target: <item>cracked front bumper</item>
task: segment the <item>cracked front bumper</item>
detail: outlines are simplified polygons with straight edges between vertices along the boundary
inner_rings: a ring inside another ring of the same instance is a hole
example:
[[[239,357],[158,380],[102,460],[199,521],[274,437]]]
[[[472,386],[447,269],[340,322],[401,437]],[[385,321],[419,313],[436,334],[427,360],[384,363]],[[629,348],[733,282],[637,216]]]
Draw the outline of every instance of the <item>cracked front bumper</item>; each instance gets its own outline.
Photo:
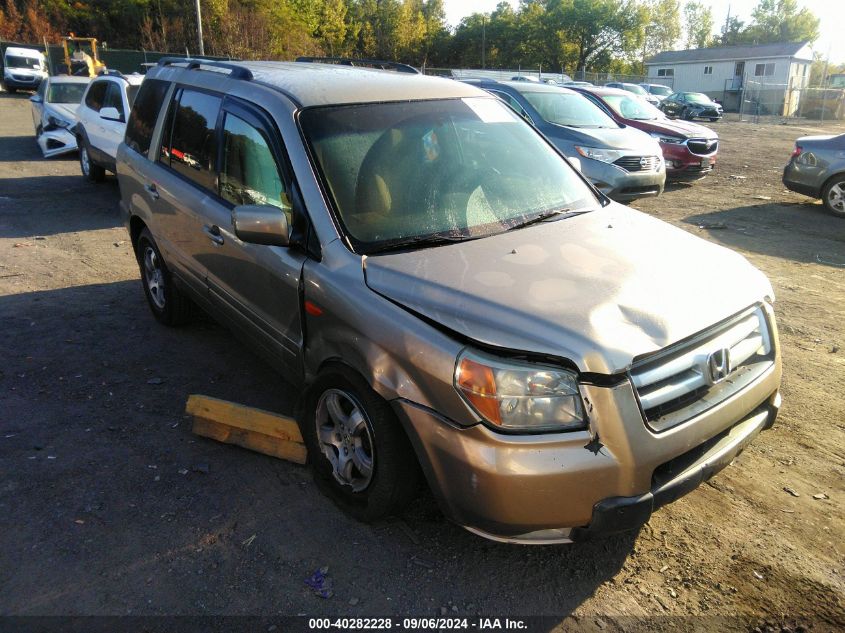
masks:
[[[590,414],[591,430],[558,434],[504,435],[480,424],[463,428],[424,408],[399,399],[392,405],[408,433],[434,495],[449,518],[473,532],[495,540],[519,543],[561,543],[634,528],[643,524],[655,509],[680,497],[726,466],[762,429],[772,425],[777,414],[781,369],[779,360],[751,385],[697,416],[669,430],[655,434],[645,425],[631,384],[627,380],[613,387],[581,386]]]
[[[58,128],[53,130],[43,131],[39,137],[37,137],[37,142],[43,156],[46,158],[77,151],[77,143],[75,135],[70,131],[63,128]]]

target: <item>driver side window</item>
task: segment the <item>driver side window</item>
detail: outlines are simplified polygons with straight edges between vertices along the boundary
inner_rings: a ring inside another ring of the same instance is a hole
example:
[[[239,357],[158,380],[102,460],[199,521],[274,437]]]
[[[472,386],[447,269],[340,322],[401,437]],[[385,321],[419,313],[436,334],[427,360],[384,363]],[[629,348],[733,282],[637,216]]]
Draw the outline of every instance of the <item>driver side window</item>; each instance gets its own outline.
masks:
[[[270,146],[262,131],[234,114],[227,112],[223,123],[224,145],[223,165],[220,174],[220,196],[235,205],[272,205],[283,210],[291,223],[291,208],[284,182]]]

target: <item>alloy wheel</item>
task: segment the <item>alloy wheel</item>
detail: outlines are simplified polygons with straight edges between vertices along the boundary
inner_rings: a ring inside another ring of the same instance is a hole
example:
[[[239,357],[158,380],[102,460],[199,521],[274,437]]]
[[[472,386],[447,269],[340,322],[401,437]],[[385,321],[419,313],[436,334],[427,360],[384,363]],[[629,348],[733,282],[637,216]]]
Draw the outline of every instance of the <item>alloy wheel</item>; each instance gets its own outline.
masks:
[[[159,310],[163,310],[165,306],[165,289],[164,274],[157,253],[150,245],[146,245],[143,254],[144,278],[151,298],[154,304]]]
[[[361,492],[369,486],[373,478],[375,458],[373,440],[365,412],[359,403],[347,392],[337,389],[328,389],[321,395],[316,408],[316,424],[317,438],[321,450],[332,466],[332,473],[336,481],[342,485],[351,487],[353,492]]]
[[[845,213],[845,182],[840,182],[833,185],[829,190],[827,194],[827,201],[830,207],[838,213]]]
[[[84,176],[90,176],[90,161],[88,153],[87,148],[83,146],[80,150],[80,162],[82,171]]]

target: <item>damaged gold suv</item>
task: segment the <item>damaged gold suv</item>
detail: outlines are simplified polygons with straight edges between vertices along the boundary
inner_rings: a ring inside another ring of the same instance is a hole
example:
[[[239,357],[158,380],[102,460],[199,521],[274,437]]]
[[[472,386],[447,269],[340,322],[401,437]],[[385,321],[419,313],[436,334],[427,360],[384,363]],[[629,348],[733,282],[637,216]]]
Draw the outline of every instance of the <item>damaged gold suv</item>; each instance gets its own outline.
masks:
[[[423,475],[449,518],[472,531],[493,539],[525,543],[563,542],[640,526],[658,506],[676,499],[728,464],[778,414],[781,370],[770,282],[742,256],[608,199],[589,184],[546,138],[496,98],[465,83],[404,73],[312,63],[220,62],[164,59],[145,76],[116,159],[124,212],[152,313],[165,324],[182,323],[198,303],[271,361],[302,393],[299,420],[317,481],[342,507],[365,521],[398,511],[414,498]]]

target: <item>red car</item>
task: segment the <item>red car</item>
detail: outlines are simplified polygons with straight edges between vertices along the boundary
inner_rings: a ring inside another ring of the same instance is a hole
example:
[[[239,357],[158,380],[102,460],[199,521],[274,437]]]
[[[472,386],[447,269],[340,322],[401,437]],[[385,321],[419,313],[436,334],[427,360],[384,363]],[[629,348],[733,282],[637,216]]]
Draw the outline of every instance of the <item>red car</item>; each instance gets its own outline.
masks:
[[[599,87],[591,88],[572,88],[601,107],[618,122],[644,131],[659,140],[666,167],[667,180],[691,180],[700,179],[714,169],[719,142],[718,136],[713,130],[698,124],[687,121],[668,119],[665,114],[645,101],[623,90]]]

